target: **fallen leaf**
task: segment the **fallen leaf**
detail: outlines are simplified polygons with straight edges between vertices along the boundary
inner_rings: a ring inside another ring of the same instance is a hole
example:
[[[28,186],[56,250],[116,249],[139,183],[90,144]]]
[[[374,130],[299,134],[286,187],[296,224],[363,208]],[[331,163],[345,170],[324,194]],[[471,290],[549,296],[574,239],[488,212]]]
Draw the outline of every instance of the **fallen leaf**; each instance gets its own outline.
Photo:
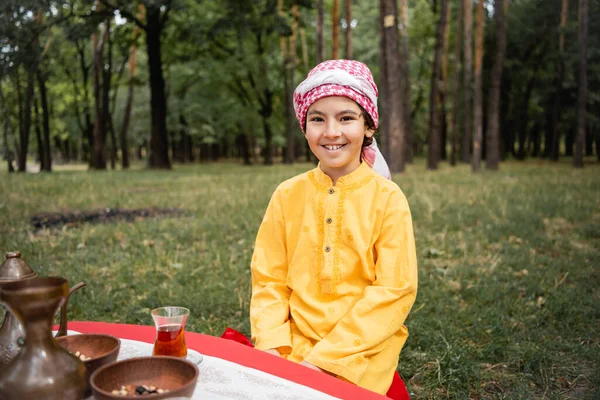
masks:
[[[448,284],[452,289],[456,291],[460,291],[462,287],[461,283],[458,281],[453,280],[449,280],[448,283]]]
[[[519,237],[512,235],[509,238],[509,242],[512,243],[520,244],[522,243],[522,239],[519,238]]]
[[[527,269],[521,269],[523,270],[514,273],[515,276],[517,277],[521,277],[528,276],[529,273]]]
[[[538,308],[540,308],[545,304],[546,300],[541,296],[539,296],[537,300],[537,304]]]

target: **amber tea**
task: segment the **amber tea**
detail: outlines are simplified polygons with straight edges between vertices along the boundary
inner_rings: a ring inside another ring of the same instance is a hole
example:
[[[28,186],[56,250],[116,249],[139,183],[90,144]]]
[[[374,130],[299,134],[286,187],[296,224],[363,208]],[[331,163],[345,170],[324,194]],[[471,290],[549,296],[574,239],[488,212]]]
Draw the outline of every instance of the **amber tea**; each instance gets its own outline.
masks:
[[[157,335],[153,351],[153,355],[161,355],[179,357],[185,357],[187,354],[187,350],[185,340],[184,330],[182,326],[177,324],[160,326],[157,331]]]
[[[187,349],[185,341],[185,324],[189,313],[188,309],[181,307],[161,307],[151,311],[156,327],[156,338],[153,350],[153,355],[171,356],[178,357],[187,357]]]

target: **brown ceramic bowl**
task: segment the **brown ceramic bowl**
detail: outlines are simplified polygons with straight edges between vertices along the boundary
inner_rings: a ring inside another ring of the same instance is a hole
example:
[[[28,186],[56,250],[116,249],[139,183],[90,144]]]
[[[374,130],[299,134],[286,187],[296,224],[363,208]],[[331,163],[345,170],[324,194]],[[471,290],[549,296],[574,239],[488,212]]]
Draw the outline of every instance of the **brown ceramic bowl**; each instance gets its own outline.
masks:
[[[169,392],[144,396],[153,399],[165,399],[175,397],[192,397],[198,380],[199,370],[195,364],[180,358],[163,356],[154,356],[152,357],[141,357],[128,359],[107,365],[94,372],[91,378],[92,389],[95,400],[106,400],[130,398],[142,398],[138,396],[127,396],[112,394],[112,390],[118,390],[123,386],[131,385],[135,387],[143,385],[160,388]]]
[[[91,394],[90,377],[94,371],[103,366],[114,362],[117,360],[120,349],[120,339],[110,335],[98,334],[77,334],[79,335],[64,336],[55,338],[58,344],[74,355],[78,351],[82,354],[90,359],[83,362],[86,368],[86,377],[87,387],[86,392],[88,396]]]

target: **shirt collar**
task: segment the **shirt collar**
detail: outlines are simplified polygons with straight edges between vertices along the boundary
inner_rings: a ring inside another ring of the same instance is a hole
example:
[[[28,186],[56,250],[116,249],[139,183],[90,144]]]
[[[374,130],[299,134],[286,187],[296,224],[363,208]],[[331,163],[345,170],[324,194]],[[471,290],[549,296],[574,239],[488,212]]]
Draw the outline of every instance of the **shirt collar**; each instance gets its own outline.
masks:
[[[366,162],[362,161],[360,166],[355,170],[349,174],[339,178],[336,183],[336,187],[346,187],[365,180],[373,176],[373,171],[369,165]],[[332,179],[321,170],[320,164],[310,172],[316,183],[320,186],[328,188],[332,187]]]

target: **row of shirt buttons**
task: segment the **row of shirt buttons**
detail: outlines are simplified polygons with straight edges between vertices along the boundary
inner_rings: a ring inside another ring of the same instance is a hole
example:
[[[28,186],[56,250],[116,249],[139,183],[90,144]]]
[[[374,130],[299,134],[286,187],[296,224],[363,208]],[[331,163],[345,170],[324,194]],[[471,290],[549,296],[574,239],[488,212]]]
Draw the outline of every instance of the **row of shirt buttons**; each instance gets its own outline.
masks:
[[[330,252],[331,250],[330,246],[327,246],[324,248],[325,252]],[[332,188],[330,188],[328,192],[330,193],[328,194],[334,194],[335,192],[336,191]],[[333,218],[327,218],[326,221],[329,224],[331,224],[333,220],[331,219]]]

